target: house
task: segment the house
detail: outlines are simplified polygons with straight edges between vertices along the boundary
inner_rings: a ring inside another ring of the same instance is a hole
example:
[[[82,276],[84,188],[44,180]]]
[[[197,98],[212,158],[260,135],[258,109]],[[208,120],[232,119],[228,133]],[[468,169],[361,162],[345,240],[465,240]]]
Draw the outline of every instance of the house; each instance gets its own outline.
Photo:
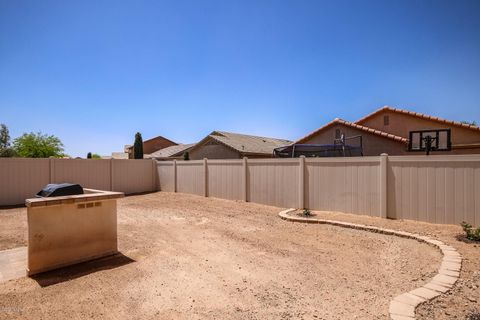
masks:
[[[143,153],[146,154],[151,154],[159,150],[172,146],[176,145],[178,144],[162,136],[158,136],[153,138],[143,141]],[[130,159],[134,159],[133,152],[133,145],[126,145],[125,148],[125,152],[128,153]]]
[[[183,159],[183,157],[184,153],[189,151],[195,144],[179,144],[173,146],[167,147],[154,152],[150,154],[146,154],[145,153],[144,158],[154,158],[157,160],[164,160],[179,159]]]
[[[295,144],[331,144],[342,136],[349,137],[361,136],[364,156],[374,156],[384,153],[391,155],[423,154],[424,153],[412,152],[408,149],[410,131],[420,130],[443,129],[450,129],[451,139],[451,151],[444,151],[434,153],[436,154],[463,154],[480,153],[480,128],[476,126],[439,118],[423,114],[386,106],[355,122],[346,121],[338,118],[300,139],[295,142]]]
[[[112,151],[111,156],[103,156],[100,158],[105,159],[129,159],[129,154],[124,152],[113,152]]]
[[[206,158],[211,159],[239,159],[244,157],[255,158],[268,158],[273,157],[273,151],[275,148],[294,143],[288,140],[248,135],[221,131],[213,131],[189,150],[190,159],[195,160]]]

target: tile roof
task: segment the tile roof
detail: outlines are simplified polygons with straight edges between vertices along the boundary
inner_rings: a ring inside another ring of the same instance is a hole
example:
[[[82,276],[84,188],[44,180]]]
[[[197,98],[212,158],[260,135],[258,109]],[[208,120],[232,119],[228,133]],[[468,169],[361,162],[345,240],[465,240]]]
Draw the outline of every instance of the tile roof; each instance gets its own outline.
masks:
[[[184,151],[188,150],[189,149],[195,145],[194,143],[190,144],[180,144],[164,148],[157,151],[153,153],[145,155],[145,158],[164,158],[178,156],[182,155]]]
[[[448,120],[428,115],[402,109],[390,107],[391,106],[385,106],[362,118],[355,122],[357,124],[361,124],[361,123],[383,111],[389,111],[409,115],[423,119],[435,121],[441,123],[455,126],[473,130],[480,131],[480,127],[468,124],[466,124],[456,121]]]
[[[282,139],[249,135],[220,131],[214,131],[196,145],[200,146],[209,139],[212,139],[222,144],[243,154],[266,154],[270,155],[273,153],[273,149],[283,146],[292,144],[293,141]]]
[[[349,122],[342,119],[337,118],[320,128],[314,131],[300,139],[295,142],[296,144],[300,144],[309,138],[324,130],[329,127],[336,124],[341,124],[356,129],[376,135],[396,141],[403,143],[407,143],[408,139],[398,136],[382,131],[378,130],[368,127],[360,125],[356,123]]]

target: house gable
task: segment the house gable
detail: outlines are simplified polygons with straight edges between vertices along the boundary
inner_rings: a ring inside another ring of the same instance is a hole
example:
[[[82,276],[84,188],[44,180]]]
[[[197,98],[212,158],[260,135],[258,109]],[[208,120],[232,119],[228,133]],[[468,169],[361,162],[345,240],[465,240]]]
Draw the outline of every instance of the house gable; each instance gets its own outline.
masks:
[[[347,137],[362,136],[363,144],[363,154],[366,156],[377,156],[383,153],[387,153],[391,155],[399,155],[406,154],[407,150],[406,141],[398,137],[396,138],[391,136],[383,135],[372,129],[369,133],[368,128],[353,125],[350,123],[339,119],[333,121],[327,125],[296,142],[298,144],[333,144],[335,139],[339,134],[343,134]],[[355,146],[359,145],[358,140],[352,140],[351,144]],[[348,140],[346,144],[350,144]]]
[[[357,124],[403,137],[409,139],[409,131],[429,129],[437,129],[450,128],[452,133],[452,146],[460,145],[476,143],[480,143],[480,128],[474,126],[468,125],[453,121],[438,118],[414,112],[392,108],[387,106],[380,109],[356,122]]]
[[[157,137],[147,140],[143,142],[143,150],[145,154],[149,154],[167,147],[168,147],[176,145],[178,144],[168,139],[161,136],[157,136]]]
[[[207,137],[194,146],[189,152],[190,159],[195,160],[199,160],[204,158],[213,159],[237,159],[241,158],[241,154],[237,151],[232,148],[225,145],[221,143],[210,137]]]

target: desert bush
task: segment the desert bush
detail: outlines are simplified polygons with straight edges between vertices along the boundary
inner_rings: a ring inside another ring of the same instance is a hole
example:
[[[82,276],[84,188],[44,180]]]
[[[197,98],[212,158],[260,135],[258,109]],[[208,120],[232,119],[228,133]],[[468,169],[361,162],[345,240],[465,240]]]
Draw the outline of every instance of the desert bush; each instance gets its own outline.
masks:
[[[462,222],[461,225],[463,229],[466,234],[466,238],[473,241],[480,241],[480,226],[476,228],[474,228],[471,224],[464,222]]]
[[[302,213],[303,216],[308,216],[306,217],[312,216],[312,214],[310,210],[308,209],[304,209]]]
[[[480,320],[480,313],[478,312],[473,312],[469,313],[466,317],[466,320]]]

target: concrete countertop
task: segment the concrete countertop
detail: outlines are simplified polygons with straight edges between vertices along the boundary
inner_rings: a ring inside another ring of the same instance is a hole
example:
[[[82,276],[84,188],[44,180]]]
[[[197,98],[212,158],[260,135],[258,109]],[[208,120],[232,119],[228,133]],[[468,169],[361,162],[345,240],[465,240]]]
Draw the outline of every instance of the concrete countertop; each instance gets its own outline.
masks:
[[[106,191],[91,189],[84,188],[84,194],[67,196],[53,197],[43,197],[26,199],[24,204],[28,207],[33,207],[46,206],[66,204],[78,203],[104,200],[115,199],[124,197],[124,193],[120,192]]]

